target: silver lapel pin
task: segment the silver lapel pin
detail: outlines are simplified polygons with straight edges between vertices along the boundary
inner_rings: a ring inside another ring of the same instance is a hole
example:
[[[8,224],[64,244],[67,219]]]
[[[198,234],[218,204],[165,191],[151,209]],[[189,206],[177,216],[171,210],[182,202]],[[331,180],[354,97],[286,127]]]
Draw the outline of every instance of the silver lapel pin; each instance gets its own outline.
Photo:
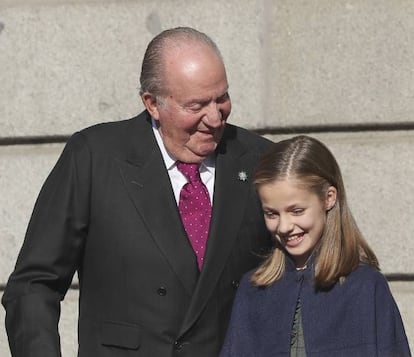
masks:
[[[246,172],[244,171],[240,171],[238,174],[238,178],[239,180],[245,182],[243,181],[247,181],[248,177]]]

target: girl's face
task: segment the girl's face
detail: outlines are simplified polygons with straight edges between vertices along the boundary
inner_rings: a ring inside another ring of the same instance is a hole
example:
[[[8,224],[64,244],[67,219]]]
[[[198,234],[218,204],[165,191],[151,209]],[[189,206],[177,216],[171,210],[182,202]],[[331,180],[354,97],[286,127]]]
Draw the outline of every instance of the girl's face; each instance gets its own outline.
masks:
[[[301,268],[305,266],[307,260],[313,251],[320,239],[325,228],[327,211],[332,208],[336,200],[336,189],[331,185],[327,191],[326,196],[322,199],[313,192],[300,186],[296,180],[287,178],[260,185],[258,189],[258,193],[261,200],[267,229],[278,239],[295,261],[297,268]]]

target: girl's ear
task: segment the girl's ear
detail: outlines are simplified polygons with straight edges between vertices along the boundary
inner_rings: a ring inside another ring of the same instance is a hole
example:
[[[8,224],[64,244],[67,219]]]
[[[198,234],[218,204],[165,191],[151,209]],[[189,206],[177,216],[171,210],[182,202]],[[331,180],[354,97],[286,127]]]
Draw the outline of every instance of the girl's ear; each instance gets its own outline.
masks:
[[[327,211],[328,211],[333,208],[336,202],[337,196],[337,190],[334,186],[330,186],[327,191],[326,193],[325,206]]]

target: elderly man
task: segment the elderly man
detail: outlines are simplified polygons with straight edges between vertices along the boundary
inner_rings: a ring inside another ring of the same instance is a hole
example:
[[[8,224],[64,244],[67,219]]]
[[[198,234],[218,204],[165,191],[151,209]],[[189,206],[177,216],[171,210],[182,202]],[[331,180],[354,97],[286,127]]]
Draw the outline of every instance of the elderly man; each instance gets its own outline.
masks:
[[[143,62],[141,76],[141,97],[146,110],[134,119],[101,124],[82,130],[71,137],[56,165],[46,181],[37,201],[15,269],[10,278],[2,301],[6,309],[6,325],[13,357],[49,357],[61,355],[58,327],[60,305],[76,271],[79,277],[79,357],[153,356],[213,357],[218,355],[227,327],[233,298],[242,274],[257,265],[261,255],[270,242],[259,203],[250,181],[257,158],[269,147],[269,141],[245,130],[227,123],[231,105],[225,69],[219,50],[209,36],[190,28],[176,28],[162,32],[149,43]]]

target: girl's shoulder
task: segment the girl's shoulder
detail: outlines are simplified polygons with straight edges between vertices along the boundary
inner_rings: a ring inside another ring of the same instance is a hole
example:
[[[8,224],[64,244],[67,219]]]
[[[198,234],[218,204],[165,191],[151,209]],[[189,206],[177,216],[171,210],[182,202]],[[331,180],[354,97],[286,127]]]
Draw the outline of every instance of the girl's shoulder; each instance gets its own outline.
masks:
[[[357,274],[370,276],[378,278],[384,277],[384,276],[381,271],[377,269],[373,266],[366,263],[361,262],[359,266],[355,269],[353,273]]]
[[[295,292],[297,287],[300,285],[296,271],[292,273],[292,272],[285,271],[285,272],[280,279],[274,282],[269,285],[265,286],[256,285],[253,281],[253,276],[257,269],[257,268],[252,270],[245,273],[240,281],[240,284],[238,290],[247,295],[254,296],[262,295],[265,296],[273,294],[277,294],[281,292],[285,294],[286,291]]]
[[[369,285],[378,285],[388,284],[386,279],[382,272],[370,265],[365,263],[361,263],[354,271],[350,273],[346,279],[352,282],[357,282]]]
[[[240,284],[239,289],[248,290],[252,290],[258,288],[253,284],[252,279],[252,277],[255,272],[258,269],[256,268],[249,271],[243,275],[240,281]]]
[[[263,291],[268,290],[268,288],[261,286],[259,286],[254,283],[253,284],[252,278],[257,269],[257,268],[254,269],[245,273],[241,279],[240,284],[238,288],[238,294],[242,293],[246,295],[247,296],[262,294]],[[272,286],[274,285],[273,283]]]

